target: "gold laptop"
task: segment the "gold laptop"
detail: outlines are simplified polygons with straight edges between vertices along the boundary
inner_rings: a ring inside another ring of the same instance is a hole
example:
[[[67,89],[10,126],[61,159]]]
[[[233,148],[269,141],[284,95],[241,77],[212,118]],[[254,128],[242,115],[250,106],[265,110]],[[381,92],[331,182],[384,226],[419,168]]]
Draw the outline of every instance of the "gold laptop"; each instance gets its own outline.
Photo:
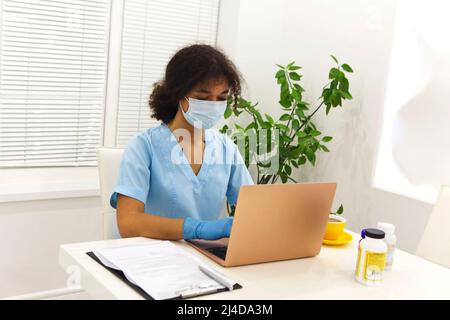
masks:
[[[228,267],[316,256],[320,252],[327,222],[336,188],[336,183],[300,183],[296,184],[278,184],[242,186],[239,193],[230,237],[212,241],[204,240],[188,240],[189,244],[222,266]]]

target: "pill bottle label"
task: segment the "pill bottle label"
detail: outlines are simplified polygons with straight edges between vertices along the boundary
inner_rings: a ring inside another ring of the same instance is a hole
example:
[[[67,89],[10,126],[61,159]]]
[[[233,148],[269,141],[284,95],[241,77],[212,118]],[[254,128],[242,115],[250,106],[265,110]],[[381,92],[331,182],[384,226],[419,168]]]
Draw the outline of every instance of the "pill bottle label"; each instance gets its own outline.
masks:
[[[359,277],[360,271],[361,256],[362,250],[361,246],[359,244],[358,248],[358,252],[356,268],[355,273],[356,277]]]
[[[389,245],[388,244],[388,249],[386,259],[386,266],[392,266],[393,262],[395,247],[395,245],[391,245],[393,244]]]
[[[386,253],[379,253],[367,251],[365,254],[365,262],[364,266],[363,275],[364,280],[378,282],[383,279],[383,273],[385,266],[386,257]]]

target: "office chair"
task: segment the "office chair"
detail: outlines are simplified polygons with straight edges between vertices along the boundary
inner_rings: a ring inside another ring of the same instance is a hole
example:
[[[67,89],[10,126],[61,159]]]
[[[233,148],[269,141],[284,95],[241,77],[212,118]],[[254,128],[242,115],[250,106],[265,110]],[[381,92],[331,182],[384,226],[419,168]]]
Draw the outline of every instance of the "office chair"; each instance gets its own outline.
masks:
[[[439,196],[430,216],[426,227],[416,252],[418,256],[436,263],[450,268],[450,186],[442,186]]]
[[[116,239],[121,238],[120,235],[117,224],[116,215],[116,211],[109,205],[110,197],[115,186],[123,153],[123,149],[109,148],[102,147],[97,149],[98,170],[99,170],[100,187],[102,207],[103,231],[103,239]]]

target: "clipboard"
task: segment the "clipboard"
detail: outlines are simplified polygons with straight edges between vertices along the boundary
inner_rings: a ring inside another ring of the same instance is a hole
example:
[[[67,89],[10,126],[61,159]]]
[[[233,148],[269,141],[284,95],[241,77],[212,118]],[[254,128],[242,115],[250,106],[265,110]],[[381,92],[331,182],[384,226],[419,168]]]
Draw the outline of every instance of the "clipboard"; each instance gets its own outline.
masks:
[[[92,252],[86,252],[87,255],[105,268],[133,289],[143,297],[147,300],[156,300],[142,289],[128,280],[123,272],[119,270],[109,267],[103,264],[97,256]],[[223,292],[229,291],[228,288],[221,288],[210,291],[188,296],[190,297],[183,297],[181,296],[169,299],[167,300],[181,300],[188,299],[192,297],[196,297],[208,295]],[[233,286],[233,290],[239,289],[243,286],[237,283]]]

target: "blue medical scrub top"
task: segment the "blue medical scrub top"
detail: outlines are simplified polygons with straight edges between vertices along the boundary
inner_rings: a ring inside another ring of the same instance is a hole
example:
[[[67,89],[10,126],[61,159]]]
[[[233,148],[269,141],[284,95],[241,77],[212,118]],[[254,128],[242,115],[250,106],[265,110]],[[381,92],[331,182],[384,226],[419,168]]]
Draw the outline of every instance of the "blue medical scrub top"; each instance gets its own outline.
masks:
[[[204,135],[205,141],[204,156],[200,171],[195,174],[175,137],[167,125],[162,124],[136,135],[130,140],[124,152],[116,186],[110,200],[111,207],[116,208],[118,193],[135,199],[145,204],[145,212],[171,218],[183,218],[190,217],[195,219],[208,220],[218,219],[226,197],[229,203],[235,204],[240,186],[254,184],[236,145],[226,136],[213,129],[206,129]]]

